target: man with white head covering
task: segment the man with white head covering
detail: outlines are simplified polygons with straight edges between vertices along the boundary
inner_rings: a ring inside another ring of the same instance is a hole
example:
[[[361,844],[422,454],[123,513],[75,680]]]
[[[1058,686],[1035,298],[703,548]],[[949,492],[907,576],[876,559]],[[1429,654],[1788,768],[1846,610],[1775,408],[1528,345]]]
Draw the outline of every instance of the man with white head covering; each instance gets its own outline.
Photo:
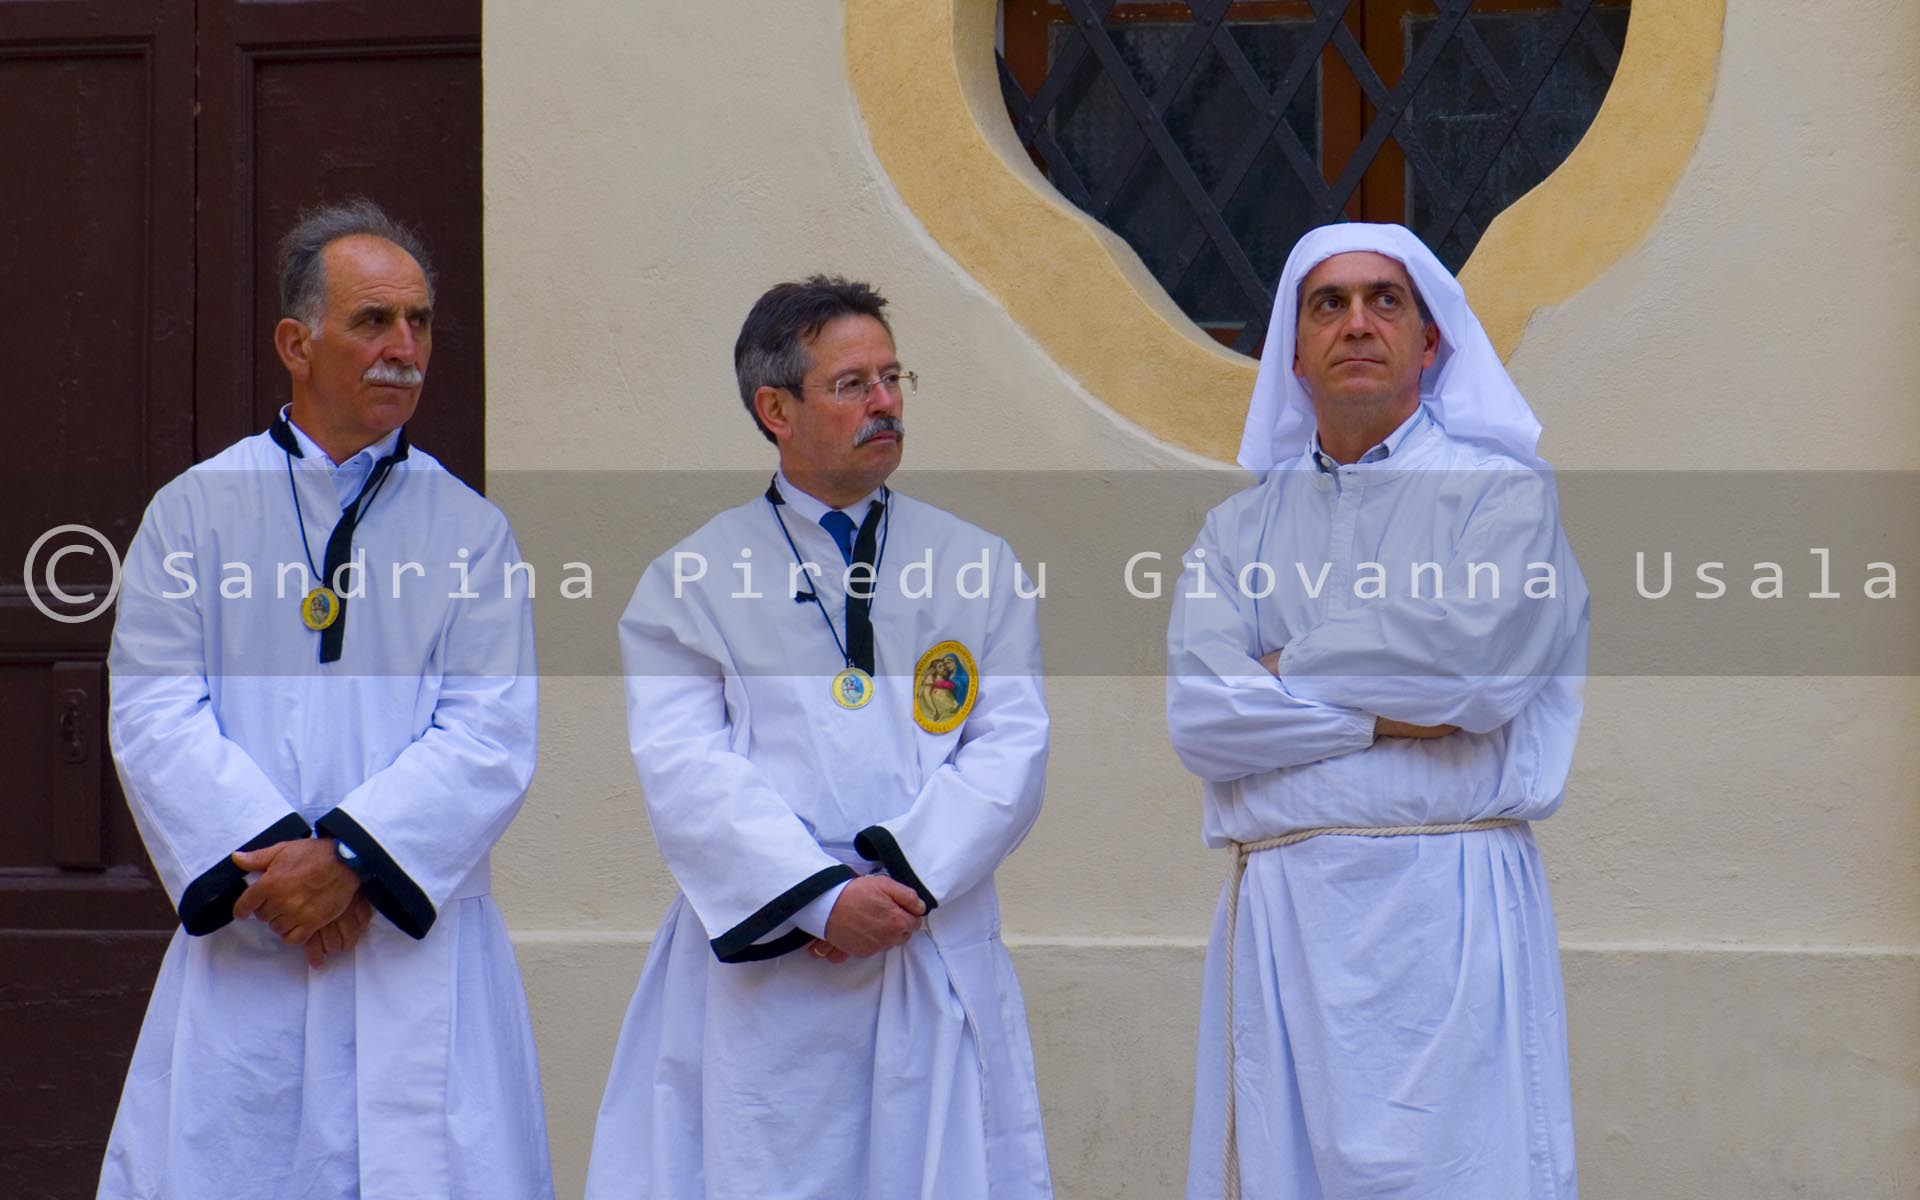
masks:
[[[1211,511],[1191,552],[1169,626],[1168,721],[1175,750],[1205,782],[1204,838],[1234,855],[1206,961],[1188,1197],[1570,1199],[1576,1191],[1562,987],[1546,876],[1527,823],[1558,808],[1578,729],[1586,654],[1587,590],[1559,525],[1556,489],[1534,449],[1541,428],[1506,372],[1454,278],[1406,228],[1343,223],[1304,236],[1283,269],[1239,459],[1265,479]]]

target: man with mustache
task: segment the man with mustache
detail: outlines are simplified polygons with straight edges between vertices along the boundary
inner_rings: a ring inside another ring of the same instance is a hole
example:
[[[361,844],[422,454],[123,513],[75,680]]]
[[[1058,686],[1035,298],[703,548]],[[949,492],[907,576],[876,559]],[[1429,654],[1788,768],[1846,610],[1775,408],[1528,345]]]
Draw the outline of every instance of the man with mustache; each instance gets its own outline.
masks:
[[[1239,458],[1264,481],[1212,510],[1188,558],[1207,580],[1177,596],[1168,629],[1167,717],[1176,752],[1205,782],[1204,837],[1233,861],[1207,956],[1187,1197],[1573,1199],[1576,1190],[1562,981],[1545,871],[1528,825],[1559,807],[1581,716],[1588,592],[1560,527],[1554,481],[1534,449],[1541,429],[1448,271],[1407,228],[1353,223],[1325,226],[1302,237],[1283,270]]]
[[[1019,591],[1020,570],[1005,540],[885,486],[902,457],[902,407],[917,378],[899,364],[881,296],[865,284],[821,276],[773,287],[752,307],[734,348],[739,395],[780,462],[765,491],[715,518],[647,568],[620,623],[631,741],[655,840],[681,889],[653,942],[621,1035],[598,1120],[587,1191],[590,1200],[693,1200],[698,1197],[981,1198],[1023,1200],[1051,1195],[1023,1002],[999,929],[993,872],[1021,841],[1039,811],[1048,741],[1034,598]],[[987,556],[992,568],[986,596],[918,595],[888,566],[933,558],[935,579]],[[968,666],[974,687],[937,721],[916,713],[914,688],[930,662],[949,655]],[[747,554],[761,573],[796,585],[742,589],[728,564]]]
[[[514,1200],[552,1196],[537,1064],[521,979],[489,882],[489,850],[518,810],[534,766],[537,701],[529,595],[501,587],[506,565],[521,558],[503,514],[406,439],[430,358],[434,316],[433,278],[417,237],[365,200],[308,213],[282,242],[276,350],[291,379],[292,401],[271,424],[165,485],[152,502],[128,553],[111,652],[111,743],[129,805],[182,921],[161,967],[110,1139],[98,1194],[105,1200],[390,1196]]]

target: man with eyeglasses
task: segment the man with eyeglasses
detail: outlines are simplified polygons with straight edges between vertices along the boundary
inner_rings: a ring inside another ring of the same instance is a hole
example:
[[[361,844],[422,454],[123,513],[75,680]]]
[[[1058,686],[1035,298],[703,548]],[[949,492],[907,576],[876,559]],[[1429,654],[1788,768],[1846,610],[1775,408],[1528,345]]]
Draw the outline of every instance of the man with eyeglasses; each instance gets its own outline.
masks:
[[[1034,598],[1005,540],[885,486],[902,459],[904,403],[917,379],[899,364],[881,296],[866,284],[820,276],[771,288],[753,307],[734,347],[740,396],[780,463],[764,491],[715,518],[648,567],[620,624],[631,742],[654,835],[680,889],[653,944],[625,1022],[598,1120],[587,1190],[589,1200],[788,1196],[1030,1198],[1052,1195],[1022,997],[999,931],[993,872],[1020,843],[1039,812],[1048,742]],[[913,586],[898,566],[932,560],[936,582],[986,557],[991,566],[987,590]],[[943,704],[917,704],[916,686],[939,660]],[[741,587],[735,561],[752,562],[760,584]]]

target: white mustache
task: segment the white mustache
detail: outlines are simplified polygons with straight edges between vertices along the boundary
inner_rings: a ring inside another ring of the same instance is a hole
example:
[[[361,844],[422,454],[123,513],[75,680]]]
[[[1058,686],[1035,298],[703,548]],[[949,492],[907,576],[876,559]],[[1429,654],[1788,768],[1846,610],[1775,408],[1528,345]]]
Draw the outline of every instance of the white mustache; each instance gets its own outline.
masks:
[[[369,383],[388,386],[411,387],[421,386],[425,377],[419,368],[407,365],[393,364],[382,361],[374,363],[363,375],[363,380]]]
[[[857,433],[853,444],[855,448],[865,444],[883,433],[892,433],[904,441],[904,425],[901,419],[889,416],[878,416],[866,423]]]

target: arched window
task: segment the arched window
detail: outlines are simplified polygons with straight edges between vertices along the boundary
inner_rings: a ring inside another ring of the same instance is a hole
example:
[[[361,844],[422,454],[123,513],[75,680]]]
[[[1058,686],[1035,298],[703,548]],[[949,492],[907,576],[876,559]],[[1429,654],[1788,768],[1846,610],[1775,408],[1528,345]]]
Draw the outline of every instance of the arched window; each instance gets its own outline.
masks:
[[[1628,0],[1152,0],[1003,0],[999,67],[1008,112],[1028,153],[1065,196],[1126,239],[1185,312],[1220,341],[1248,354],[1258,353],[1284,254],[1306,229],[1340,219],[1406,222],[1455,270],[1462,264],[1493,217],[1563,162],[1594,118],[1617,65],[1628,18]]]

